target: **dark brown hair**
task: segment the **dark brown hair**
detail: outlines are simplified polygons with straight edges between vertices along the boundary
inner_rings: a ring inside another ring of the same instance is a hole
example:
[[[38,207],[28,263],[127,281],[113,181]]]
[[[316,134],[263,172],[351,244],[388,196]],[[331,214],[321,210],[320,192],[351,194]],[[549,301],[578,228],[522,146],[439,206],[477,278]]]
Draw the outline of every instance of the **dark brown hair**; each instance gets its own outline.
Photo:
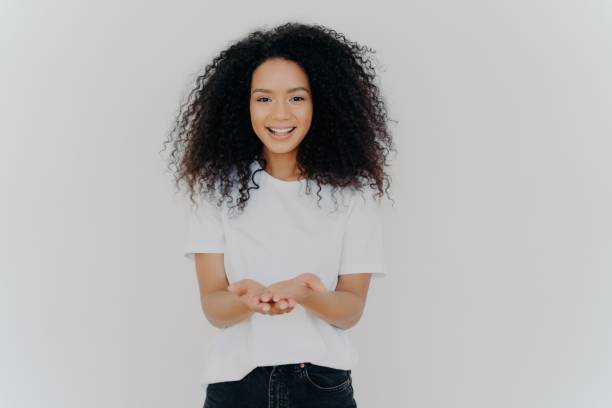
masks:
[[[297,159],[299,170],[307,177],[307,183],[316,182],[320,201],[321,184],[329,184],[333,189],[349,187],[361,190],[367,184],[381,196],[390,188],[390,177],[384,170],[390,149],[395,151],[387,125],[389,120],[383,99],[375,82],[375,70],[368,54],[376,51],[348,40],[344,35],[323,26],[297,23],[287,23],[269,30],[255,30],[220,52],[197,78],[195,86],[182,105],[174,126],[164,144],[173,143],[169,167],[175,175],[176,187],[182,181],[186,182],[192,200],[198,190],[209,195],[217,191],[221,194],[219,205],[226,197],[232,202],[235,183],[239,194],[237,205],[242,210],[249,198],[249,190],[260,187],[253,182],[250,165],[255,160],[259,160],[264,169],[266,164],[262,154],[262,143],[251,127],[249,104],[251,79],[254,70],[269,58],[279,57],[295,62],[306,72],[311,86],[313,102],[313,117],[310,130],[298,147]]]

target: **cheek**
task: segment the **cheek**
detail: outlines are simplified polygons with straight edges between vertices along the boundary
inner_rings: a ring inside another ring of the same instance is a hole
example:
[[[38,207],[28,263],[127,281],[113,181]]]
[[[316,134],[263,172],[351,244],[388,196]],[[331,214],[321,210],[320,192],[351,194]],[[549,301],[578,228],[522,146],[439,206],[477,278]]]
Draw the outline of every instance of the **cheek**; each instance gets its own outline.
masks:
[[[310,124],[312,120],[312,109],[306,109],[300,113],[300,121],[305,124]]]
[[[293,111],[294,116],[298,118],[301,122],[309,121],[312,117],[312,107],[308,106],[299,106],[301,107],[296,107]]]
[[[251,122],[256,126],[263,126],[263,123],[266,116],[266,112],[263,109],[251,106],[250,112]]]

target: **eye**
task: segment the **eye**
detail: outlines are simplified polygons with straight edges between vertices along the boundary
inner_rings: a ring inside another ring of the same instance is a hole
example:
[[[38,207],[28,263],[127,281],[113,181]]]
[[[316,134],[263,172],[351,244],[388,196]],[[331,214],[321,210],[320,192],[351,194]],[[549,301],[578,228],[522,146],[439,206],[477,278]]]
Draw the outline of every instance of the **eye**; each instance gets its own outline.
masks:
[[[296,97],[292,97],[291,100],[295,100],[297,97],[298,101],[303,100],[305,100],[305,98],[301,96],[294,96]],[[266,99],[267,100],[271,98],[265,97],[261,97],[256,100],[256,101],[260,102],[264,102],[262,100]]]

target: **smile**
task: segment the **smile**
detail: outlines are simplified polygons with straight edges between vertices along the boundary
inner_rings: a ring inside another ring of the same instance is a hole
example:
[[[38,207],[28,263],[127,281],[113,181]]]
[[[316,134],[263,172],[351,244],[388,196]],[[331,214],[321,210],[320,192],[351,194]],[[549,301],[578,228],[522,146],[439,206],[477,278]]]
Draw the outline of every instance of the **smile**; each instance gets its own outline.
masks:
[[[297,127],[283,128],[272,128],[266,127],[266,129],[270,134],[276,138],[284,138],[292,133],[296,128]]]

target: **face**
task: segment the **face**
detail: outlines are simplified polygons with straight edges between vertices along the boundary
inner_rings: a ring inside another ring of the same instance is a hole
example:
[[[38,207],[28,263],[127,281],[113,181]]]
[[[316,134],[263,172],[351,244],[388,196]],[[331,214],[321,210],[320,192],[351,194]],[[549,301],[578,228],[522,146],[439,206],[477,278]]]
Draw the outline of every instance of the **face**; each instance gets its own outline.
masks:
[[[309,130],[311,125],[313,109],[311,94],[308,77],[297,63],[279,58],[273,58],[266,61],[256,68],[252,76],[250,102],[250,113],[252,126],[254,131],[263,144],[264,156],[273,159],[279,155],[289,155],[295,157],[297,153],[297,148]]]

